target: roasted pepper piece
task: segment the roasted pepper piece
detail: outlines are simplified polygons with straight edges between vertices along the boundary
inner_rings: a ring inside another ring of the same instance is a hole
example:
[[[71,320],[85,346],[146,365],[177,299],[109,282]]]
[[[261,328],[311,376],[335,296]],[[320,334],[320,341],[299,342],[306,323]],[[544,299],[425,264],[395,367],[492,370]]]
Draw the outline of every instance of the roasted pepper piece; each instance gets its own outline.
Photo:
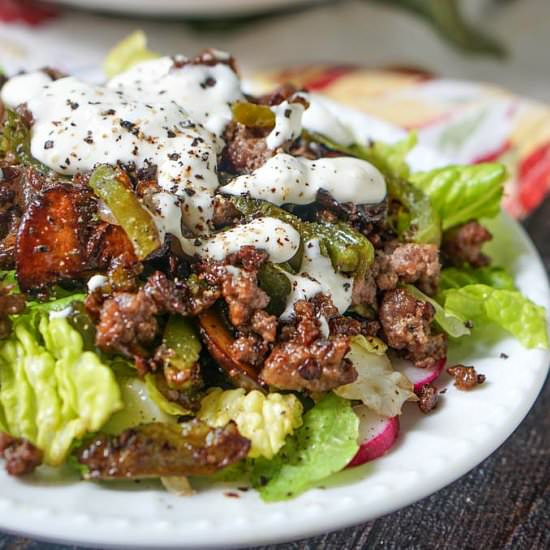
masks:
[[[150,423],[126,430],[117,436],[97,435],[77,451],[77,461],[87,467],[86,479],[117,479],[148,478],[166,476],[201,475],[211,475],[221,469],[245,458],[250,448],[250,441],[240,435],[235,425],[231,423],[223,428],[211,428],[199,421],[195,420],[184,424]]]
[[[42,173],[49,173],[49,168],[37,160],[31,155],[30,148],[30,130],[27,124],[19,114],[9,109],[5,109],[3,125],[0,140],[0,155],[14,164],[22,164],[26,166],[32,166]]]
[[[157,355],[162,361],[164,365],[164,373],[168,387],[180,391],[196,389],[202,385],[198,362],[201,349],[201,344],[198,332],[191,320],[177,315],[172,315],[169,319],[164,330],[162,346]]]
[[[321,252],[330,258],[333,266],[336,270],[347,273],[364,274],[366,270],[372,263],[374,259],[374,248],[366,237],[343,222],[338,222],[333,224],[327,223],[305,222],[292,214],[268,202],[240,197],[232,197],[231,199],[237,208],[246,216],[251,216],[259,214],[274,217],[292,225],[300,234],[304,243],[312,239],[319,239]],[[294,269],[299,269],[299,264],[296,268],[291,259],[290,263]]]
[[[258,381],[258,373],[249,365],[240,361],[232,356],[231,350],[231,346],[233,339],[220,314],[213,308],[210,309],[200,314],[198,317],[201,328],[201,333],[211,355],[223,369],[227,375],[236,386],[249,390],[263,390]]]
[[[119,224],[124,230],[132,243],[135,253],[139,259],[143,259],[160,247],[161,243],[157,229],[151,216],[139,200],[132,190],[128,176],[122,171],[107,165],[100,165],[95,169],[90,178],[88,184],[95,194],[105,202],[112,212]]]
[[[248,127],[272,129],[275,125],[275,115],[271,109],[267,106],[246,102],[237,102],[232,105],[233,120]]]
[[[266,309],[269,314],[279,316],[285,310],[287,299],[291,291],[291,284],[288,278],[283,272],[279,266],[275,266],[270,262],[263,263],[258,272],[258,280],[260,288],[266,292],[270,296],[270,301]]]

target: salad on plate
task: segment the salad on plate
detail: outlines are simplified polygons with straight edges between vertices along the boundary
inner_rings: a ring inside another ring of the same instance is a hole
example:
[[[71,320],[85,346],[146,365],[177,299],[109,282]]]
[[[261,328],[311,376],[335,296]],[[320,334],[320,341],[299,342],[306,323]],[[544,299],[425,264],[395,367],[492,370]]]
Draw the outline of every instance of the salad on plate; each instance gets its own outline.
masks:
[[[380,457],[397,441],[403,404],[413,401],[427,414],[437,406],[439,395],[434,382],[445,369],[461,390],[472,390],[485,381],[472,365],[446,365],[447,349],[475,336],[479,326],[493,325],[515,336],[525,347],[548,347],[545,311],[519,292],[505,266],[495,266],[481,248],[493,238],[483,221],[498,215],[507,171],[500,165],[450,166],[412,174],[406,158],[416,144],[414,134],[397,143],[362,142],[311,94],[288,85],[260,97],[244,92],[233,57],[210,49],[193,58],[160,56],[146,49],[145,37],[137,32],[114,48],[104,64],[109,80],[98,86],[48,68],[2,79],[0,94],[0,451],[9,475],[24,476],[39,468],[65,466],[77,470],[85,481],[160,478],[169,491],[190,494],[195,478],[251,484],[265,501],[285,500],[310,489],[335,473]]]

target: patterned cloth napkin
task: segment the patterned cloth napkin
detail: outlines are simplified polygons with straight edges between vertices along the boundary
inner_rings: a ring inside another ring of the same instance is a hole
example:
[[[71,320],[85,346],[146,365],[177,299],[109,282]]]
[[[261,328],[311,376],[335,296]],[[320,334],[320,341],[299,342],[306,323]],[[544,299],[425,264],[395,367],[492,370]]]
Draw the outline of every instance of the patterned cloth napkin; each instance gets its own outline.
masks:
[[[369,70],[358,67],[331,65],[307,65],[258,74],[256,80],[266,89],[287,81],[325,95],[337,101],[408,130],[416,131],[420,142],[458,163],[473,163],[491,160],[497,160],[506,164],[511,174],[504,205],[513,216],[521,218],[538,206],[550,188],[550,108],[541,103],[519,97],[499,88],[475,83],[442,79],[418,70],[396,68]],[[62,17],[56,18],[56,8],[30,0],[0,0],[0,65],[9,72],[26,66],[35,68],[37,64],[48,64],[80,76],[98,78],[97,67],[107,48],[101,39],[89,47],[74,41],[75,34],[67,33],[71,15],[61,12]],[[121,20],[109,19],[109,34],[122,38],[127,31]],[[74,17],[75,26],[86,24],[85,16]]]

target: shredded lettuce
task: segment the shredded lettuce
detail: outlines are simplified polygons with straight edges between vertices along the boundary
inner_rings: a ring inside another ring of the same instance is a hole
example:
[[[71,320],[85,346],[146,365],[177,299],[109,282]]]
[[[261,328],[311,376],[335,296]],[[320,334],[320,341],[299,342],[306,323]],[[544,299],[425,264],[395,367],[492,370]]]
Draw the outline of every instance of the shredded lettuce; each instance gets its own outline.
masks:
[[[416,299],[431,303],[435,310],[434,320],[440,328],[450,336],[456,338],[471,334],[470,330],[465,323],[466,320],[460,316],[452,312],[447,310],[436,301],[423,293],[417,288],[411,285],[405,285],[405,287]]]
[[[302,405],[295,395],[291,394],[270,393],[265,395],[256,390],[246,393],[242,388],[224,391],[220,388],[212,388],[201,402],[201,408],[196,417],[213,427],[222,427],[231,421],[235,422],[241,435],[249,439],[252,445],[249,454],[251,458],[262,456],[271,459],[283,446],[286,438],[302,425]]]
[[[471,284],[458,288],[452,288],[442,292],[439,300],[446,310],[466,320],[479,324],[492,322],[513,335],[527,348],[548,348],[549,344],[545,309],[535,304],[529,299],[516,290],[493,288],[484,284]]]
[[[271,461],[261,458],[256,460],[251,477],[253,485],[259,492],[264,501],[277,501],[289,499],[311,488],[330,475],[343,469],[350,461],[358,450],[358,431],[359,421],[351,406],[351,402],[332,393],[328,393],[317,404],[304,415],[303,424],[287,442],[278,454]]]
[[[94,352],[83,351],[82,337],[65,318],[50,318],[46,312],[36,311],[18,317],[14,322],[13,334],[0,344],[0,402],[8,433],[28,439],[44,451],[45,463],[54,466],[62,464],[70,451],[72,442],[87,433],[99,430],[114,412],[122,407],[119,389],[111,369],[101,361]]]
[[[107,76],[111,78],[127,70],[136,64],[141,62],[159,57],[159,54],[153,52],[147,48],[147,37],[143,31],[134,31],[134,32],[116,44],[108,53],[103,64],[103,69]]]
[[[507,173],[503,165],[495,163],[487,163],[469,166],[450,166],[433,170],[428,172],[412,174],[409,178],[411,182],[429,196],[432,205],[441,218],[443,231],[450,228],[473,219],[488,218],[496,216],[500,211],[500,206]]]
[[[411,382],[401,373],[394,370],[386,354],[387,346],[377,338],[367,338],[363,336],[353,336],[351,342],[351,349],[347,356],[352,362],[358,373],[358,377],[353,383],[338,387],[334,391],[338,396],[351,400],[360,400],[369,408],[382,416],[391,417],[401,414],[402,407],[405,401],[415,398]]]

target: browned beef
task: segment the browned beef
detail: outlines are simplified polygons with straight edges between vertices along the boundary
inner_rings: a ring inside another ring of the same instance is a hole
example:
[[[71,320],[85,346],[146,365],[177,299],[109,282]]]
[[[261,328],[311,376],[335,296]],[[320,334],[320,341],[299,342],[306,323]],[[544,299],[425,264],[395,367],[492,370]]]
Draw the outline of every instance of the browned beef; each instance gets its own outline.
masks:
[[[403,354],[421,368],[430,366],[446,355],[447,340],[445,334],[432,334],[430,328],[435,312],[433,306],[427,302],[418,300],[404,289],[399,288],[385,292],[379,311],[379,317],[388,345],[397,350],[402,350]]]
[[[345,357],[350,348],[349,337],[340,335],[333,336],[326,338],[322,336],[315,306],[311,303],[303,300],[297,302],[294,307],[296,320],[295,325],[287,327],[282,335],[283,341],[275,345],[271,353],[265,361],[260,377],[266,384],[282,389],[290,390],[327,391],[336,387],[353,382],[357,378],[357,373],[349,360]]]
[[[481,252],[481,249],[484,244],[492,239],[491,233],[482,225],[476,221],[471,221],[446,232],[442,246],[442,251],[445,255],[445,257],[450,263],[459,267],[466,263],[468,263],[475,267],[481,267],[490,264],[490,258]]]
[[[428,413],[437,407],[437,403],[439,402],[439,394],[436,387],[432,384],[425,384],[418,393],[418,408],[424,413]]]
[[[104,302],[101,308],[99,321],[96,334],[96,345],[103,351],[120,353],[129,357],[147,357],[149,353],[146,348],[153,343],[158,333],[159,327],[156,316],[160,311],[153,299],[142,290],[136,293],[118,292]]]
[[[43,452],[26,439],[14,437],[4,432],[0,432],[0,457],[4,458],[6,462],[5,467],[8,474],[14,476],[20,476],[27,475],[33,472],[36,468],[42,464],[43,456]]]
[[[257,367],[262,364],[269,350],[269,348],[265,340],[255,335],[251,334],[246,336],[240,336],[231,343],[229,350],[230,355],[239,362],[242,362]]]
[[[256,274],[257,273],[243,270],[237,276],[227,273],[222,282],[222,294],[228,306],[229,318],[232,324],[236,327],[241,327],[248,323],[256,310],[264,309],[269,304],[269,296],[257,285]]]
[[[284,101],[290,98],[299,91],[294,85],[288,83],[280,86],[274,89],[274,90],[267,94],[253,98],[252,97],[253,101],[259,104],[267,105],[272,106],[281,104]]]
[[[9,316],[22,313],[25,309],[25,296],[19,293],[12,293],[14,289],[11,285],[7,285],[0,287],[0,339],[7,338],[11,332],[12,323]]]
[[[352,295],[352,305],[366,305],[375,306],[377,302],[377,288],[375,279],[372,272],[368,271],[363,278],[355,277],[353,282]]]
[[[382,290],[387,290],[395,288],[399,282],[408,283],[414,283],[428,295],[433,295],[437,290],[440,272],[439,253],[437,246],[429,244],[416,244],[410,243],[402,244],[392,243],[387,245],[383,251],[377,250],[374,271],[377,286]]]
[[[275,152],[267,147],[266,138],[270,131],[269,129],[247,127],[239,123],[234,122],[230,122],[227,126],[223,137],[227,146],[223,149],[220,167],[222,170],[235,174],[240,174],[249,173],[262,166],[267,160],[273,156]]]
[[[213,203],[213,211],[212,222],[215,228],[220,229],[229,226],[235,225],[242,216],[241,212],[239,211],[227,197],[215,196]]]
[[[476,387],[476,386],[485,382],[486,378],[484,374],[478,374],[473,366],[456,365],[447,369],[447,373],[454,377],[455,381],[454,385],[459,389],[467,391]]]
[[[95,479],[137,478],[169,476],[210,475],[221,469],[245,458],[250,448],[250,442],[240,435],[234,423],[222,428],[211,428],[196,420],[183,425],[154,423],[130,429],[117,436],[99,435],[78,451],[78,461],[89,468],[88,478]]]

